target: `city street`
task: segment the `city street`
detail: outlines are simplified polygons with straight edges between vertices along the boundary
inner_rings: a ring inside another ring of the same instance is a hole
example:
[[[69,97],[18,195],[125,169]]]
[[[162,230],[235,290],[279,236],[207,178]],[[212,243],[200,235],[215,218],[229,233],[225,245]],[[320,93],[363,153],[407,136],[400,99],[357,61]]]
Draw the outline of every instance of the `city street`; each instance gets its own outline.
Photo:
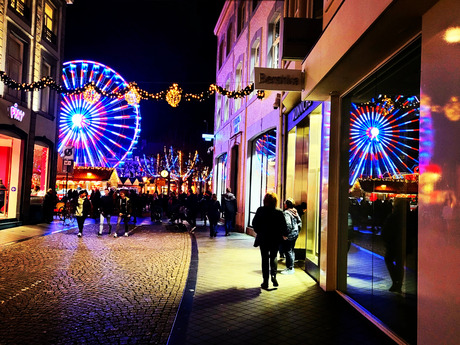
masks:
[[[47,236],[36,237],[29,240],[0,247],[0,344],[107,344],[122,343],[165,344],[170,333],[183,292],[189,267],[191,248],[189,233],[167,233],[162,225],[130,226],[130,236],[114,238],[107,235],[107,228],[104,229],[104,236],[99,239],[96,235],[98,225],[92,224],[85,226],[83,238],[76,237],[77,230],[73,229]]]

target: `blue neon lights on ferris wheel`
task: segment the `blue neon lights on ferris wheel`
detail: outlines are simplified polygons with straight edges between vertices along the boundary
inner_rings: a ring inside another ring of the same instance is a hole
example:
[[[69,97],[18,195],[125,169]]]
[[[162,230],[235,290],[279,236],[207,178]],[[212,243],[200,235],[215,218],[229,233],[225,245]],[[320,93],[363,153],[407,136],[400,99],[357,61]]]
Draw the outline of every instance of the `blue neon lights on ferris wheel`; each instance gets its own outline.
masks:
[[[115,167],[132,153],[133,148],[139,138],[141,118],[139,105],[130,105],[123,99],[111,98],[103,96],[93,105],[84,100],[83,94],[67,95],[62,94],[60,114],[58,151],[61,152],[65,146],[75,146],[75,163],[79,166]],[[125,80],[114,70],[100,63],[87,60],[76,60],[64,63],[62,76],[65,87],[76,89],[92,82],[103,91],[110,92],[123,91],[128,85]]]

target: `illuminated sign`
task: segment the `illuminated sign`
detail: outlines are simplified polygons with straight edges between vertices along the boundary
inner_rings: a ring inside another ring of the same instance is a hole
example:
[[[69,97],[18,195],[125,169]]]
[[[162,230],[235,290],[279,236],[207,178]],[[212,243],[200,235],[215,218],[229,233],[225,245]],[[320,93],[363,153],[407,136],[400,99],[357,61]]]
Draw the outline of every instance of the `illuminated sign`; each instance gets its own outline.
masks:
[[[302,91],[303,87],[303,78],[302,71],[298,70],[281,69],[265,68],[255,67],[255,89],[264,90],[291,91]]]
[[[164,178],[168,177],[169,173],[167,170],[162,170],[160,173],[160,175]]]
[[[9,113],[11,118],[16,120],[20,122],[22,122],[24,115],[25,117],[25,113],[23,110],[19,109],[17,104],[16,102],[13,106],[9,107]]]

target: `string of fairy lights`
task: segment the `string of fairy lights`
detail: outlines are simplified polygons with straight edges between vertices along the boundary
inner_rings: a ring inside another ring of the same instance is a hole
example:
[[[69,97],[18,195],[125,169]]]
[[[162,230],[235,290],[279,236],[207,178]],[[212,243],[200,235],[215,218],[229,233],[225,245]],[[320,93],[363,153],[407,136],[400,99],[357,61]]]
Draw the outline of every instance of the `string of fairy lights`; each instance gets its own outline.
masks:
[[[125,99],[128,104],[132,105],[139,104],[141,100],[163,100],[173,107],[177,107],[182,99],[186,101],[196,100],[202,102],[217,93],[230,98],[236,99],[248,96],[255,91],[253,82],[241,90],[231,91],[215,84],[211,84],[208,89],[200,93],[185,93],[176,83],[170,86],[168,90],[155,93],[151,93],[142,89],[134,82],[129,83],[125,89],[115,92],[108,92],[101,89],[93,82],[88,83],[81,87],[70,89],[58,84],[52,77],[48,76],[42,78],[38,81],[30,83],[19,83],[8,76],[5,71],[0,71],[0,79],[7,87],[17,90],[28,92],[43,89],[47,87],[59,93],[67,95],[75,95],[82,94],[86,102],[93,104],[100,100],[101,96],[112,98]],[[262,100],[265,96],[264,90],[257,90],[257,98]]]

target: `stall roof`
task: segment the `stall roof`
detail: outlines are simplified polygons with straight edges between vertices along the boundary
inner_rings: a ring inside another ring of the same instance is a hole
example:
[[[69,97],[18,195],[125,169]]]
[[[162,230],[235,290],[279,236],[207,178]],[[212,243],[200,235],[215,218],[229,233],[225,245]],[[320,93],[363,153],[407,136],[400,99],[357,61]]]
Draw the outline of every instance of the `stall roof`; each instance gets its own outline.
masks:
[[[72,174],[69,174],[68,178],[73,180],[96,181],[108,181],[112,176],[115,170],[114,168],[90,167],[74,167],[74,170]],[[56,177],[59,179],[65,179],[65,175],[60,174]]]

